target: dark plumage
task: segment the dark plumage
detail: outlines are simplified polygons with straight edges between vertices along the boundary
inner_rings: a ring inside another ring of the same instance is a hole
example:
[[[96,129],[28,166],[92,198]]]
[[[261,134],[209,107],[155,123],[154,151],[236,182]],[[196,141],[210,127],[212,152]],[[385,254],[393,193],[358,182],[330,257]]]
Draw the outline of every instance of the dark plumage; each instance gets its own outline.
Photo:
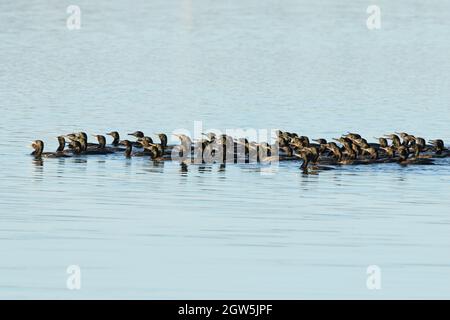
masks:
[[[71,157],[63,152],[43,152],[44,148],[44,142],[41,140],[34,140],[31,145],[34,150],[31,154],[32,155],[36,158],[43,158],[41,157],[50,158],[54,158],[69,157]]]

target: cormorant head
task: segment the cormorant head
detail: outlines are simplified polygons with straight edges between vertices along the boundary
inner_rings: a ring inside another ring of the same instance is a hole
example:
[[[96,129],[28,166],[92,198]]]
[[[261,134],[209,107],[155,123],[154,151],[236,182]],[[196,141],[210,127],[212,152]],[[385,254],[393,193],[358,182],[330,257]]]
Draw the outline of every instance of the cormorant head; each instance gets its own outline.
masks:
[[[79,132],[77,135],[77,137],[80,139],[84,139],[87,143],[88,138],[86,133],[84,132]]]
[[[115,138],[119,138],[120,136],[118,132],[116,131],[111,131],[113,132],[109,132],[105,134],[108,135],[114,138],[115,140]]]
[[[444,150],[444,141],[440,139],[435,139],[437,140],[430,140],[429,143],[433,145],[435,149],[437,154],[441,154]]]
[[[339,138],[332,138],[332,140],[339,142],[342,144],[344,144],[352,141],[348,138],[346,137],[341,137]]]
[[[118,145],[120,140],[120,136],[118,132],[117,131],[113,131],[105,134],[108,135],[112,137],[113,139],[113,140],[112,144],[114,145]]]
[[[168,139],[166,134],[162,133],[158,133],[157,135],[160,140],[162,146],[166,147],[167,145],[167,143]]]
[[[141,138],[136,139],[138,140],[136,141],[140,143],[143,145],[145,144],[143,143],[147,144],[149,143],[149,144],[153,143],[153,139],[149,138],[151,137],[145,136]]]
[[[327,144],[327,140],[325,139],[320,138],[318,139],[313,139],[313,141],[319,143],[320,145],[325,144]]]
[[[443,150],[444,146],[444,141],[440,139],[435,139],[437,140],[430,140],[429,143],[430,143],[434,146],[438,148],[442,148]]]
[[[154,142],[150,139],[147,138],[149,137],[143,137],[145,138],[140,138],[136,141],[139,142],[142,146],[143,148],[147,147],[152,143]]]
[[[419,147],[423,149],[427,146],[426,145],[425,139],[421,138],[422,137],[417,137],[415,140],[415,144],[419,146]]]
[[[136,131],[132,133],[130,133],[127,135],[133,136],[137,138],[142,138],[144,137],[144,133],[141,131]]]
[[[301,141],[302,145],[302,146],[307,147],[309,147],[310,143],[309,138],[306,136],[301,136],[297,138]]]
[[[376,138],[375,136],[375,140],[376,139],[379,141],[380,147],[385,148],[388,146],[387,139],[382,137]]]
[[[64,136],[59,136],[57,137],[59,145],[57,151],[58,152],[62,152],[64,150],[66,142]]]
[[[119,144],[124,146],[127,147],[131,146],[133,144],[128,140],[123,140],[119,141]]]
[[[93,135],[97,139],[99,146],[97,146],[101,149],[105,148],[106,144],[106,140],[105,136],[101,135]]]
[[[407,141],[411,141],[416,138],[414,136],[409,134],[405,132],[396,132],[396,134],[400,136],[403,140]]]
[[[44,142],[41,140],[36,140],[31,143],[31,147],[35,150],[31,153],[36,157],[40,157],[43,151],[44,147]]]
[[[339,149],[339,148],[335,142],[330,142],[326,144],[326,147],[331,151],[338,149]]]

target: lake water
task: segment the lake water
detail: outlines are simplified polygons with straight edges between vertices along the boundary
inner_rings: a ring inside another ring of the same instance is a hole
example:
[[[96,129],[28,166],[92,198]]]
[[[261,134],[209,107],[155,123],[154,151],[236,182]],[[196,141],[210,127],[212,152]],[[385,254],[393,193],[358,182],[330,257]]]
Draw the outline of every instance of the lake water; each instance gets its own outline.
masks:
[[[449,160],[439,160],[435,166],[401,167],[395,164],[340,168],[315,175],[301,174],[298,162],[280,163],[279,167],[267,168],[256,165],[191,166],[185,174],[175,162],[157,166],[143,158],[125,159],[121,154],[64,159],[46,159],[42,164],[34,162],[27,147],[33,139],[44,139],[48,152],[56,149],[56,135],[83,130],[89,133],[105,133],[113,129],[123,133],[141,129],[147,134],[184,128],[193,131],[194,121],[202,121],[204,127],[224,130],[229,128],[282,129],[314,137],[332,138],[348,131],[356,131],[369,138],[398,130],[450,142],[450,41],[450,3],[443,1],[315,1],[220,1],[192,0],[112,1],[19,0],[0,3],[0,264],[0,298],[137,298],[141,299],[206,298],[374,298],[450,298],[450,231]],[[81,7],[81,30],[66,29],[67,7],[73,3]],[[366,8],[373,3],[381,7],[381,30],[368,30]],[[68,290],[66,268],[72,264],[81,267],[81,290]],[[366,269],[373,264],[381,269],[381,290],[368,290]]]

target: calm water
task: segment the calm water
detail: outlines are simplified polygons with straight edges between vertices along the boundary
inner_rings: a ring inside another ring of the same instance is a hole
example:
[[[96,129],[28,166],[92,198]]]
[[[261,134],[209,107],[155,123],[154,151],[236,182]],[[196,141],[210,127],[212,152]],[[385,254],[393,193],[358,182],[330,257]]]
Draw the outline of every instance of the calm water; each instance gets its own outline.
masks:
[[[193,130],[194,121],[203,121],[204,128],[280,128],[316,137],[331,138],[347,131],[357,131],[368,137],[398,130],[449,141],[450,81],[450,3],[443,1],[377,1],[382,11],[382,30],[369,31],[366,27],[368,1],[265,1],[145,0],[132,1],[32,1],[19,0],[0,3],[0,173],[0,298],[450,298],[450,235],[449,160],[442,160],[436,166],[402,168],[393,164],[339,169],[306,176],[299,172],[297,163],[283,163],[269,171],[256,165],[230,165],[220,171],[218,166],[192,167],[184,174],[175,162],[156,166],[145,159],[125,159],[120,155],[45,160],[42,165],[33,161],[26,146],[37,137],[47,142],[47,150],[55,149],[57,134],[83,130],[90,133],[125,132],[140,129],[149,134],[183,128]],[[72,3],[80,6],[82,13],[81,31],[70,31],[66,27],[66,7]],[[66,289],[66,267],[79,264],[82,274],[82,290],[73,291]],[[378,265],[382,273],[382,290],[367,290],[367,266]]]

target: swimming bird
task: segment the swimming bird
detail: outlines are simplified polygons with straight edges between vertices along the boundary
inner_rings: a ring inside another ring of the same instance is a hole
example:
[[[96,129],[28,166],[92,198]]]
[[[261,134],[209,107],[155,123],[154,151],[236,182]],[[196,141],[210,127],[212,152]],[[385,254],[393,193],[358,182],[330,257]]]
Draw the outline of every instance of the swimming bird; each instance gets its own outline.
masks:
[[[31,145],[34,150],[31,154],[32,155],[36,158],[43,158],[41,157],[49,158],[53,158],[70,157],[70,156],[63,152],[43,152],[44,148],[44,142],[41,140],[34,140]]]
[[[396,132],[396,134],[400,136],[403,140],[402,145],[408,147],[412,144],[410,143],[415,143],[416,139],[414,136],[409,134],[405,132]]]
[[[351,138],[343,137],[342,137],[338,139],[334,138],[332,139],[339,142],[343,145],[345,153],[346,154],[348,158],[353,160],[357,158],[358,154],[355,150],[353,146],[353,140],[349,139]]]
[[[334,157],[334,161],[328,163],[330,164],[349,165],[368,164],[371,163],[367,160],[361,160],[349,158],[345,159],[343,158],[343,154],[341,149],[333,142],[328,142],[327,147],[332,153]]]
[[[116,146],[118,146],[120,141],[120,136],[118,132],[117,131],[113,131],[105,134],[108,135],[112,137],[113,138],[113,142],[112,140],[111,145]]]
[[[136,131],[132,133],[128,133],[129,136],[135,136],[133,137],[140,139],[138,138],[143,138],[145,136],[143,132],[141,131]]]
[[[105,136],[101,135],[91,135],[94,137],[98,140],[98,143],[97,148],[100,149],[104,149],[106,146],[106,140]]]
[[[84,132],[80,132],[76,134],[77,138],[79,139],[83,139],[85,141],[86,147],[86,148],[92,146],[92,147],[96,147],[98,145],[95,143],[89,143],[88,140],[88,135]]]
[[[295,156],[303,160],[301,165],[300,168],[305,174],[308,173],[308,167],[309,163],[313,160],[313,154],[308,150],[300,150],[299,153],[294,153],[294,157]]]
[[[134,131],[136,132],[128,133],[127,135],[135,137],[137,140],[133,142],[129,141],[131,142],[133,147],[143,148],[141,147],[143,147],[141,143],[140,142],[141,139],[145,138],[145,136],[143,132],[141,131]],[[146,139],[148,139],[147,137]],[[151,138],[150,139],[151,141]]]
[[[114,153],[114,150],[110,148],[99,148],[99,144],[88,144],[84,136],[85,135],[79,135],[76,139],[71,142],[75,141],[79,143],[81,148],[81,152],[79,152],[79,154],[88,155],[104,155]],[[106,144],[106,139],[102,135],[99,140],[103,142],[102,143]],[[71,144],[73,148],[73,146],[77,146],[77,144]]]
[[[164,157],[164,148],[162,145],[158,144],[149,144],[148,146],[144,146],[144,148],[150,156],[151,159],[156,161],[160,161],[165,160]]]
[[[144,156],[148,156],[151,154],[144,149],[144,151],[142,152],[132,152],[133,144],[131,141],[127,140],[122,140],[118,143],[121,145],[122,145],[126,147],[124,154],[127,158],[134,157]]]
[[[318,138],[320,139],[315,139],[311,140],[319,144],[319,151],[321,155],[325,153],[327,150],[326,143],[327,145],[327,140],[322,138]]]
[[[317,158],[318,150],[313,150],[317,148],[315,147],[311,148],[305,148],[299,151],[299,153],[294,153],[295,156],[303,160],[303,161],[300,167],[303,173],[308,174],[308,168],[310,168],[314,170],[330,170],[335,169],[327,166],[319,165],[314,164],[317,163]],[[312,166],[309,164],[313,164]]]
[[[153,143],[153,139],[151,137],[145,136],[141,138],[138,138],[136,142],[133,145],[137,147],[143,147],[144,145],[144,143],[151,143],[149,144]]]
[[[79,147],[78,146],[79,143],[80,150],[83,151],[87,150],[87,143],[85,138],[81,135],[71,134],[66,135],[66,137],[71,141],[69,144],[69,148],[73,150],[75,146]],[[77,142],[78,142],[78,144],[74,143]]]
[[[445,149],[444,142],[444,141],[440,139],[435,139],[437,140],[430,140],[429,142],[434,148],[434,150],[437,155],[441,155]]]
[[[66,142],[64,136],[59,136],[57,137],[59,146],[58,147],[56,151],[57,152],[63,152],[65,148]]]
[[[326,144],[327,149],[331,151],[331,152],[334,157],[338,162],[342,160],[342,153],[341,149],[337,146],[337,144],[333,142],[330,142]]]
[[[69,143],[69,148],[70,148],[72,153],[76,155],[78,155],[82,153],[82,147],[79,141],[75,140],[74,140]]]
[[[402,144],[400,138],[395,134],[388,134],[390,135],[385,135],[386,138],[390,140],[392,140],[392,146],[396,147],[394,148],[399,148]]]
[[[377,139],[379,142],[379,146],[380,148],[384,148],[388,147],[388,143],[386,138],[382,137],[378,137],[380,138],[374,138]]]
[[[167,135],[163,133],[158,133],[156,134],[160,140],[160,144],[165,148],[167,147],[168,139]]]
[[[419,165],[430,165],[434,164],[434,161],[430,159],[426,158],[416,158],[418,157],[412,158],[408,158],[409,156],[409,151],[407,147],[402,145],[402,146],[397,149],[398,157],[399,155],[398,163],[402,165],[412,165],[410,164]]]

